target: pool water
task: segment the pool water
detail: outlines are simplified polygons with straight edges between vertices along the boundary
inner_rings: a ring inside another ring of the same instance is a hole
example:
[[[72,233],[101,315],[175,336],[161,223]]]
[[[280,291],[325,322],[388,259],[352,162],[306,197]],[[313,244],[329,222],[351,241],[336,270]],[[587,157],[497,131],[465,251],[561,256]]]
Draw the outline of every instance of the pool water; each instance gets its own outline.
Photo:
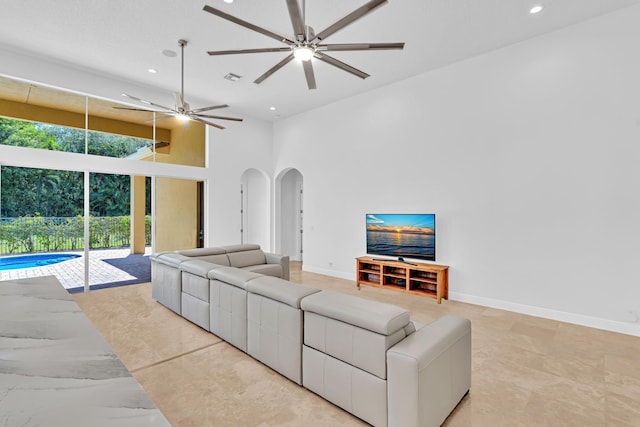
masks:
[[[58,263],[79,257],[82,255],[74,254],[31,254],[29,255],[24,255],[0,257],[0,270],[7,270],[28,268],[39,267]]]

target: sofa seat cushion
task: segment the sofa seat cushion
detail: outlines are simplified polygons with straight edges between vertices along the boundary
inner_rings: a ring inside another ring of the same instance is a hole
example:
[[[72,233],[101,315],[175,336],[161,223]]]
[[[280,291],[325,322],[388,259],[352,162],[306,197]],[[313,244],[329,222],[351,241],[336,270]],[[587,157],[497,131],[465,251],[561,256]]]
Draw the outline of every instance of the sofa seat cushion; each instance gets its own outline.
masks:
[[[410,322],[410,313],[402,308],[392,305],[326,290],[310,296],[304,299],[301,306],[303,310],[311,312],[374,332],[385,335],[390,335],[405,327]]]
[[[246,290],[246,283],[260,277],[262,277],[262,275],[241,269],[230,267],[220,267],[209,271],[208,274],[209,279],[220,281],[237,287]]]
[[[242,267],[243,270],[249,271],[277,278],[282,278],[283,274],[283,270],[281,264],[260,264],[257,265]]]
[[[264,252],[259,249],[246,251],[228,253],[227,255],[231,266],[240,268],[250,266],[258,265],[262,264],[266,264],[266,258]]]
[[[262,276],[247,283],[247,290],[251,293],[258,294],[297,309],[300,309],[300,303],[303,298],[320,291],[319,289],[314,288],[300,284],[294,283],[274,277]]]

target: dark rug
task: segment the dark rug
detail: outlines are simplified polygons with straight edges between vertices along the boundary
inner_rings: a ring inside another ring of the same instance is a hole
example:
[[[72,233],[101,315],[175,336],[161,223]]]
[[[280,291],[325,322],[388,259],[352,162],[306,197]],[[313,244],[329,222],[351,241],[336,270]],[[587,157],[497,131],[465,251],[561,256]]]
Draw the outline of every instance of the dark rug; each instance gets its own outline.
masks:
[[[101,260],[117,268],[126,272],[135,277],[134,279],[123,281],[99,284],[90,286],[90,290],[94,290],[129,285],[150,282],[151,280],[151,268],[149,255],[132,254],[123,258],[105,259]],[[67,289],[69,293],[84,292],[84,287],[78,287]]]

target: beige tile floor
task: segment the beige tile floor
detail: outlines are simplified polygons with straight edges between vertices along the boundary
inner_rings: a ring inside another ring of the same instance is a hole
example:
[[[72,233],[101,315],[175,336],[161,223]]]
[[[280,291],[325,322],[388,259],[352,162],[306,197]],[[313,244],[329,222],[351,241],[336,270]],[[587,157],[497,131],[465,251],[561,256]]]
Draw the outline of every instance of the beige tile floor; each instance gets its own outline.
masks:
[[[432,299],[369,287],[357,291],[354,282],[301,271],[299,265],[293,265],[292,280],[325,289],[331,289],[391,303],[409,309],[416,320],[426,323],[448,313],[471,318],[473,331],[472,386],[470,393],[444,423],[448,426],[640,426],[640,338],[452,301],[444,301],[440,306]],[[176,315],[151,299],[150,283],[94,291],[73,296],[174,427],[231,426],[361,426],[366,424],[278,374],[225,342]]]

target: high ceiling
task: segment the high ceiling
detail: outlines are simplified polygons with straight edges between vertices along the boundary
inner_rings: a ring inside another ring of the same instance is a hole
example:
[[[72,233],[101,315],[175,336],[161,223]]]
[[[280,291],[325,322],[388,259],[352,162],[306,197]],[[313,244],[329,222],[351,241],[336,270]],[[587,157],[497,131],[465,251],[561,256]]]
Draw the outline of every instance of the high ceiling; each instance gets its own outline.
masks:
[[[635,4],[640,0],[410,0],[393,0],[328,38],[327,43],[383,42],[406,42],[403,51],[334,52],[334,57],[370,74],[368,79],[364,80],[314,59],[317,90],[308,90],[300,62],[291,62],[259,85],[252,82],[287,55],[283,52],[209,57],[207,50],[241,49],[285,46],[277,41],[202,11],[205,4],[277,33],[292,37],[293,32],[285,0],[236,0],[231,4],[218,0],[197,1],[193,0],[0,0],[0,46],[141,85],[152,87],[171,93],[180,90],[180,57],[179,38],[189,41],[185,51],[185,93],[193,108],[224,103],[230,105],[229,113],[269,120],[286,117],[496,49],[534,37]],[[318,32],[367,2],[367,0],[306,0],[306,21]],[[535,3],[546,6],[540,14],[532,15],[528,11]],[[223,78],[230,72],[244,77],[235,83]],[[168,48],[179,55],[171,58],[162,53]],[[149,68],[157,69],[157,74],[148,73]]]

